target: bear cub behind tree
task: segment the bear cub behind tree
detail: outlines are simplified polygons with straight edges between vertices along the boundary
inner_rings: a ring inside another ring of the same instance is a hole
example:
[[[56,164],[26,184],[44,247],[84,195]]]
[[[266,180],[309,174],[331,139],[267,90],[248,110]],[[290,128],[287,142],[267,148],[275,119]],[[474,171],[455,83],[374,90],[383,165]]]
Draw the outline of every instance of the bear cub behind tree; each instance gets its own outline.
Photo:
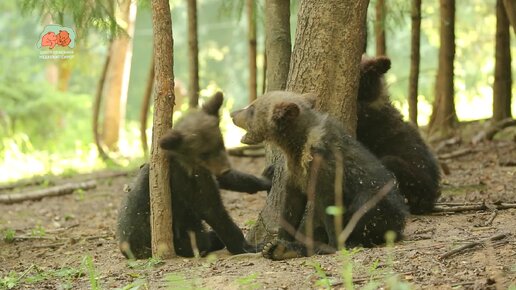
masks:
[[[369,58],[363,57],[361,64],[361,72],[358,96],[358,102],[357,139],[378,157],[386,167],[394,173],[399,183],[400,191],[406,198],[411,212],[415,214],[420,214],[430,212],[440,195],[439,185],[440,181],[440,175],[437,161],[420,135],[418,129],[403,120],[402,115],[390,102],[383,75],[391,68],[391,60],[386,57]]]
[[[310,172],[316,171],[315,175],[314,224],[324,225],[325,239],[331,249],[336,249],[338,236],[335,227],[335,217],[326,213],[327,208],[335,205],[335,184],[337,168],[342,168],[342,203],[344,207],[343,222],[344,226],[349,222],[353,214],[390,182],[395,182],[395,178],[381,163],[378,159],[354,139],[347,135],[342,125],[336,120],[314,109],[315,97],[308,95],[301,95],[293,92],[275,91],[261,96],[246,108],[232,113],[233,123],[247,131],[241,142],[247,144],[256,144],[263,141],[276,145],[284,152],[287,162],[285,194],[282,206],[281,219],[299,232],[307,203],[307,194],[310,186],[309,181],[313,176]],[[346,246],[372,246],[384,243],[386,232],[393,231],[399,240],[405,223],[406,207],[396,185],[393,186],[380,201],[360,218],[356,226],[346,241]],[[262,253],[267,258],[279,260],[309,255],[306,245],[294,241],[294,234],[281,226],[279,230],[277,240],[265,246]],[[315,253],[332,252],[321,248],[315,248]],[[337,158],[337,154],[343,158]]]
[[[212,251],[226,247],[233,254],[258,251],[247,243],[240,229],[233,221],[225,209],[220,196],[219,188],[252,193],[263,190],[269,190],[271,185],[270,180],[231,170],[219,125],[219,110],[223,101],[222,93],[217,93],[206,102],[201,110],[193,110],[177,121],[173,129],[166,133],[160,141],[160,146],[168,154],[170,162],[170,179],[172,199],[173,223],[173,242],[176,254],[180,256],[191,257],[195,255],[191,235],[195,235],[195,243],[201,257]],[[119,214],[117,226],[117,234],[121,251],[128,258],[147,258],[151,256],[150,208],[149,185],[149,165],[145,164],[141,169],[131,189],[123,201]],[[206,230],[203,221],[212,227],[213,231]]]

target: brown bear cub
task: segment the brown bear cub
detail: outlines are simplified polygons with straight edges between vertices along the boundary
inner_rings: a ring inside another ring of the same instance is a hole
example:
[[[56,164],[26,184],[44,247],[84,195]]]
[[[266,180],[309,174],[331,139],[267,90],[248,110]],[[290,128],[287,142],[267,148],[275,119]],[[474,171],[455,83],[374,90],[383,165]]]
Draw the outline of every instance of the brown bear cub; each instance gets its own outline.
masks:
[[[342,125],[336,120],[314,109],[315,97],[308,95],[301,95],[293,92],[275,91],[263,95],[246,108],[232,113],[233,123],[247,131],[241,142],[247,144],[254,144],[264,141],[277,145],[284,153],[287,161],[286,194],[284,198],[281,215],[282,220],[298,231],[305,212],[307,202],[308,182],[315,159],[319,160],[315,183],[314,224],[324,224],[325,240],[332,250],[337,248],[337,237],[340,233],[335,232],[334,216],[326,214],[326,208],[335,205],[335,181],[338,167],[342,169],[342,192],[344,209],[343,224],[347,224],[353,214],[378,193],[382,187],[396,179],[383,165],[379,160],[358,142],[346,134]],[[362,216],[346,242],[346,246],[362,245],[367,247],[385,243],[385,233],[392,230],[399,240],[405,224],[406,209],[402,197],[394,185],[378,203]],[[294,241],[294,234],[280,226],[277,240],[265,246],[262,252],[265,257],[275,260],[279,260],[308,255],[306,245]],[[316,253],[331,252],[326,249],[314,249]],[[336,153],[343,157],[336,159]],[[341,160],[342,164],[337,164],[337,160]]]
[[[174,127],[160,141],[160,147],[167,151],[170,162],[170,178],[173,212],[173,242],[177,256],[194,257],[193,242],[190,238],[192,232],[195,236],[195,243],[201,257],[212,251],[226,247],[233,254],[256,252],[256,248],[247,243],[240,229],[233,221],[225,209],[221,200],[219,188],[252,193],[263,190],[269,190],[271,185],[270,180],[231,170],[219,125],[219,110],[223,101],[222,93],[217,93],[199,110],[193,110],[177,121]],[[149,165],[145,164],[141,169],[131,189],[125,198],[119,213],[117,231],[120,248],[125,256],[131,258],[147,258],[151,256],[150,212],[149,183]],[[204,220],[214,231],[207,231],[203,224]]]
[[[440,181],[440,175],[437,161],[420,135],[418,129],[403,120],[402,115],[390,102],[384,80],[384,74],[391,68],[391,60],[385,57],[363,58],[361,65],[361,73],[358,97],[358,105],[357,138],[361,143],[380,159],[387,168],[394,173],[399,183],[400,191],[408,202],[411,213],[418,214],[430,212],[440,195],[439,185]]]

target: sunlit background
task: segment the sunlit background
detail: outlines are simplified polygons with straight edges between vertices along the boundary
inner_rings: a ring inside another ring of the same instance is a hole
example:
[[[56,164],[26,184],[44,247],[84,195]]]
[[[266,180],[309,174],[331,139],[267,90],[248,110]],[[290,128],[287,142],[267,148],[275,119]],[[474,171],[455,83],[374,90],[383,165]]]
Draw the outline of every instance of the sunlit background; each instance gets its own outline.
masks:
[[[98,156],[91,128],[93,98],[107,50],[106,37],[92,30],[81,47],[74,48],[73,71],[68,92],[59,92],[46,81],[45,72],[48,61],[39,59],[39,50],[34,46],[44,26],[38,14],[21,15],[15,1],[0,1],[0,27],[3,32],[0,37],[0,63],[3,68],[0,72],[0,183],[35,175],[52,174],[70,174],[113,166],[102,161]],[[229,113],[232,109],[245,106],[248,100],[247,83],[248,72],[246,22],[239,1],[198,0],[201,96],[205,98],[217,90],[225,91],[226,101],[222,123],[227,147],[238,146],[242,131],[231,124]],[[457,2],[456,19],[455,97],[457,114],[460,121],[490,118],[492,109],[492,91],[494,64],[495,0],[471,0]],[[146,7],[138,7],[134,40],[133,55],[126,118],[119,145],[120,150],[114,157],[119,166],[136,166],[144,161],[140,142],[138,118],[152,54],[152,27],[150,10]],[[387,51],[393,66],[387,77],[393,102],[405,115],[408,108],[407,99],[410,52],[410,1],[391,0],[387,14]],[[419,124],[425,125],[431,112],[439,43],[438,24],[438,1],[426,1],[423,6],[419,100]],[[186,1],[172,0],[174,39],[175,77],[185,90],[188,82],[187,73]],[[258,1],[258,88],[261,93],[264,43],[263,26],[263,1]],[[370,10],[368,53],[374,54],[372,21],[374,17]],[[293,1],[291,26],[293,36],[295,31],[297,4]],[[516,57],[515,36],[511,34],[511,53]],[[513,100],[512,111],[516,115],[516,101]],[[147,129],[147,136],[151,140],[151,130]],[[185,104],[176,110],[187,109]]]

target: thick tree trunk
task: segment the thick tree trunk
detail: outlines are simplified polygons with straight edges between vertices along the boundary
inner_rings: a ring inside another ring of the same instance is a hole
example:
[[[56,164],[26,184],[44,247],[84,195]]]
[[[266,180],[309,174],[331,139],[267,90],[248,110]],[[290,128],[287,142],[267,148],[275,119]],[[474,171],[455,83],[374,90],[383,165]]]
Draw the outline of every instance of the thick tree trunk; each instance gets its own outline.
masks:
[[[116,151],[118,146],[119,134],[120,129],[123,125],[123,121],[125,114],[125,106],[127,98],[131,65],[132,53],[132,38],[134,34],[134,23],[136,16],[136,3],[130,0],[124,0],[119,2],[117,17],[117,21],[126,33],[121,35],[114,40],[110,50],[111,58],[110,66],[108,70],[107,83],[105,94],[106,98],[104,114],[103,134],[102,138],[104,143],[110,149]]]
[[[511,64],[510,37],[510,32],[509,21],[502,0],[497,0],[496,7],[496,15],[497,19],[496,28],[495,59],[495,75],[493,87],[493,115],[492,117],[494,121],[500,121],[504,119],[512,117],[511,110],[511,98],[512,94],[511,89],[512,85]]]
[[[151,224],[152,246],[153,257],[170,258],[174,256],[172,225],[172,217],[169,164],[168,159],[159,146],[159,139],[172,127],[172,113],[175,99],[174,90],[173,57],[173,39],[171,14],[168,0],[152,0],[152,14],[154,41],[154,56],[156,80],[155,88],[152,145],[149,180],[150,184]]]
[[[376,55],[378,56],[387,55],[386,47],[385,24],[385,19],[386,9],[385,0],[377,0],[375,7],[376,16],[375,23],[375,28],[376,50]]]
[[[199,92],[200,90],[199,81],[198,40],[198,31],[197,26],[198,22],[197,17],[197,0],[188,0],[187,7],[188,5],[188,25],[189,67],[189,86],[188,91],[189,103],[189,107],[194,108],[198,106]]]
[[[285,90],[289,71],[291,51],[290,12],[290,1],[280,0],[266,0],[265,5],[265,31],[267,60],[266,83],[266,91]],[[279,219],[279,209],[282,201],[275,195],[269,195],[267,199],[267,205],[260,214],[259,219],[259,223],[251,229],[247,237],[251,243],[256,243],[265,238],[268,241],[277,230],[277,222]],[[277,149],[266,146],[267,164],[283,164],[281,152]],[[282,169],[280,165],[276,171],[278,176],[281,175]]]
[[[249,62],[249,102],[254,101],[257,97],[257,64],[256,60],[257,54],[257,43],[256,36],[257,32],[256,25],[256,21],[255,0],[247,0],[248,27],[248,40]]]
[[[438,69],[436,79],[435,99],[429,125],[429,133],[436,139],[447,137],[452,134],[457,121],[454,100],[454,75],[455,37],[454,33],[455,19],[455,0],[440,0],[440,37],[439,60]]]
[[[292,55],[286,89],[292,91],[303,93],[312,92],[318,95],[317,108],[342,121],[349,133],[355,136],[356,122],[356,103],[361,55],[363,50],[365,29],[364,24],[369,1],[337,0],[302,0],[300,4],[294,49]],[[257,224],[250,233],[247,239],[251,242],[270,240],[277,231],[281,204],[285,190],[283,180],[285,175],[282,154],[275,153],[271,158],[275,166],[273,181],[273,186],[267,198],[267,204],[260,214]],[[273,51],[267,47],[268,52]]]
[[[418,85],[419,77],[420,55],[420,39],[421,17],[421,0],[412,0],[412,7],[411,16],[412,20],[411,35],[411,62],[409,80],[408,102],[409,108],[409,119],[413,124],[417,126],[418,107]]]
[[[140,136],[142,147],[143,152],[145,157],[147,157],[148,153],[147,134],[146,136],[148,113],[149,112],[150,100],[152,95],[154,84],[155,75],[155,71],[154,67],[155,67],[154,55],[153,55],[148,75],[147,83],[140,110]]]
[[[506,12],[508,18],[513,29],[513,31],[516,35],[516,2],[513,0],[503,0],[503,2]]]

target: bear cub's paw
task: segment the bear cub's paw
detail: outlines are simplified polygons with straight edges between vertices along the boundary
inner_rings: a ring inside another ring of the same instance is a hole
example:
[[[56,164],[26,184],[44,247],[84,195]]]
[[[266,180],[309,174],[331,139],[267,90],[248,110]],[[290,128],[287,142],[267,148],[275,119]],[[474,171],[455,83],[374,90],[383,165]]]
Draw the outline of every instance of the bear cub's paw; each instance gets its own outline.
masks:
[[[295,249],[292,244],[286,241],[278,240],[278,239],[268,243],[263,247],[262,254],[265,258],[277,261],[282,260],[296,258],[303,257],[304,255]]]

